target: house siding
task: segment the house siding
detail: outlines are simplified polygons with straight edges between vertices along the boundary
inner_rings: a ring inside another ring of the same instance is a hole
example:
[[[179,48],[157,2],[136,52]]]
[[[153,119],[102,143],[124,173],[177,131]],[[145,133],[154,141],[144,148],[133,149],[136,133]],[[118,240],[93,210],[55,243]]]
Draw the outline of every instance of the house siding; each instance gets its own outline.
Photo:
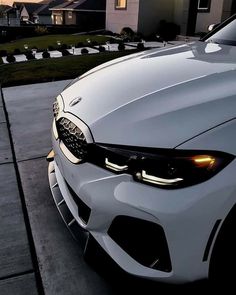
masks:
[[[201,32],[207,32],[208,25],[218,23],[222,21],[222,16],[224,1],[226,0],[211,0],[211,4],[210,11],[206,13],[199,13],[197,14],[196,29],[195,31],[196,33]]]
[[[65,25],[76,25],[77,20],[76,19],[76,12],[71,11],[65,11]],[[69,14],[72,12],[72,18],[69,18]]]
[[[123,27],[129,27],[135,31],[139,30],[138,29],[139,4],[139,0],[127,0],[127,9],[123,10],[116,10],[115,7],[115,0],[107,0],[106,17],[106,29],[109,30],[113,32],[120,33]]]
[[[16,26],[20,26],[20,20],[17,18],[8,18],[10,19],[4,18],[0,18],[0,26],[14,26],[12,27]]]
[[[25,21],[29,20],[29,15],[25,7],[23,7],[23,8],[20,15],[21,20]]]
[[[223,8],[222,17],[222,21],[226,19],[230,16],[231,16],[231,14],[232,2],[234,1],[230,0],[224,0]]]
[[[190,0],[127,0],[127,9],[123,10],[115,10],[115,0],[107,0],[106,29],[114,32],[119,33],[123,27],[129,27],[146,35],[153,33],[157,30],[160,20],[165,20],[168,22],[173,22],[180,26],[180,32],[182,35],[186,35],[189,29],[189,14]],[[211,0],[211,7],[209,12],[196,12],[195,17],[197,13],[195,31],[196,33],[207,32],[208,25],[212,23],[220,23],[232,14],[232,2],[236,3],[236,0]]]
[[[52,17],[50,16],[45,16],[47,15],[43,16],[39,15],[38,18],[39,25],[40,24],[46,24],[44,25],[48,24],[52,24]]]
[[[76,23],[80,29],[81,30],[87,31],[94,30],[105,29],[105,10],[104,12],[84,11],[79,11],[76,16],[77,18]]]
[[[173,21],[180,26],[180,33],[184,35],[185,35],[187,31],[187,27],[189,12],[189,0],[175,0],[174,6],[174,10]]]
[[[140,0],[139,16],[138,19],[139,19],[138,24],[138,31],[145,35],[157,32],[158,27],[161,20],[164,20],[168,22],[173,22],[175,4],[175,0]]]
[[[130,27],[135,31],[139,31],[145,35],[149,35],[157,30],[160,20],[164,20],[174,22],[180,26],[182,35],[186,33],[187,25],[189,4],[189,0],[127,0],[127,10],[115,10],[115,0],[107,0],[106,28],[106,29],[114,32],[119,33],[123,27]]]

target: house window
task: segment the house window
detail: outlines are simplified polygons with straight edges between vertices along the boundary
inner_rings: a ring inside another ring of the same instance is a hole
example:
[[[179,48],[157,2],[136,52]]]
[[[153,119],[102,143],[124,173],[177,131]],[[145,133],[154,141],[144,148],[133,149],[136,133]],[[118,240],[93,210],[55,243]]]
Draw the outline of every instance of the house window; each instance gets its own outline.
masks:
[[[198,0],[198,12],[208,12],[210,11],[211,1],[212,0]]]
[[[72,19],[72,11],[69,11],[68,14],[68,18],[71,19]]]
[[[126,9],[127,7],[127,0],[115,0],[115,9]]]
[[[58,25],[62,25],[63,23],[63,19],[61,15],[54,15],[54,24]]]

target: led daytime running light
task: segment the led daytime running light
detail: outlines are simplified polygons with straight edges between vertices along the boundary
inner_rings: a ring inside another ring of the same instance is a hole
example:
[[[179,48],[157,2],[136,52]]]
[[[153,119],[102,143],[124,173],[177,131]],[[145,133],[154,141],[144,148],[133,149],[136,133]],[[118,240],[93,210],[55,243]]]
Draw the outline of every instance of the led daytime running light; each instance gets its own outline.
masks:
[[[170,179],[162,178],[147,174],[148,173],[144,170],[141,171],[143,172],[136,174],[137,178],[143,181],[159,185],[173,185],[178,183],[184,180],[183,178],[178,178]]]
[[[105,158],[105,163],[106,167],[112,170],[119,172],[124,171],[128,169],[128,166],[126,165],[121,166],[116,164],[109,161],[108,158]]]

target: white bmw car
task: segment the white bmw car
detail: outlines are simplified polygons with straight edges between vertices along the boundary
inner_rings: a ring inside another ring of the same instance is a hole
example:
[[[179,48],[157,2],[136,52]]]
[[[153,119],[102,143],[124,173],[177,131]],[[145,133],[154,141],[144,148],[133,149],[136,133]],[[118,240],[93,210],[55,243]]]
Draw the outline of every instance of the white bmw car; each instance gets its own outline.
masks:
[[[211,277],[215,279],[221,278],[230,279],[235,277],[236,247],[235,237],[236,219],[236,67],[236,18],[232,17],[214,30],[202,40],[174,47],[151,50],[120,58],[98,66],[72,82],[57,98],[54,104],[54,118],[52,130],[53,150],[49,155],[49,180],[52,193],[58,209],[67,225],[75,236],[79,227],[89,234],[84,253],[92,256],[92,247],[94,239],[116,263],[128,273],[144,278],[170,283],[183,283]]]

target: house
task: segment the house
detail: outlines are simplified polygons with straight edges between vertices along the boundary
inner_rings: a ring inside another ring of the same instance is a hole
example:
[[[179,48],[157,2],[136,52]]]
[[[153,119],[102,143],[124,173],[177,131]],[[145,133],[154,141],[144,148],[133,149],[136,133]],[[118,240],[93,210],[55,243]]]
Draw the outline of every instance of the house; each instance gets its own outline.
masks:
[[[49,9],[57,5],[59,5],[65,2],[65,0],[46,0],[48,1],[43,1],[38,3],[42,5],[34,11],[33,14],[33,18],[35,23],[48,25],[52,24],[52,11]]]
[[[14,8],[18,11],[21,23],[22,22],[30,22],[35,23],[35,19],[33,13],[43,5],[38,3],[24,2],[14,2],[13,4],[13,8]]]
[[[82,30],[86,30],[105,29],[106,5],[106,0],[79,0],[73,1],[67,1],[57,6],[50,8],[52,12],[52,16],[53,24],[58,25],[78,25]]]
[[[195,33],[206,32],[209,24],[214,23],[218,23],[224,20],[231,15],[236,12],[236,0],[107,0],[106,19],[106,29],[114,32],[119,33],[123,27],[129,27],[135,31],[143,33],[145,35],[149,35],[156,32],[161,20],[164,20],[168,22],[173,22],[179,25],[181,29],[181,34],[186,35],[194,35]]]
[[[17,10],[14,8],[8,5],[0,5],[0,26],[19,26],[20,24],[20,22]]]
[[[208,1],[199,0],[197,4],[198,5],[195,11],[197,10],[197,13],[193,14],[193,19],[194,19],[196,23],[195,28],[195,32],[203,32],[207,31],[207,27],[211,24],[215,24],[221,22],[236,12],[236,0],[206,0]],[[190,15],[191,18],[191,11],[189,11]]]
[[[36,24],[43,24],[48,25],[52,24],[52,16],[51,18],[52,13],[50,10],[51,7],[58,5],[67,1],[63,0],[45,0],[37,3],[33,2],[15,2],[13,3],[13,7],[18,11],[19,17],[21,22]]]
[[[107,0],[106,21],[106,29],[119,34],[123,27],[129,27],[136,32],[140,32],[145,35],[149,34],[156,31],[160,20],[164,19],[168,21],[172,20],[173,16],[172,6],[175,1],[173,0]]]

